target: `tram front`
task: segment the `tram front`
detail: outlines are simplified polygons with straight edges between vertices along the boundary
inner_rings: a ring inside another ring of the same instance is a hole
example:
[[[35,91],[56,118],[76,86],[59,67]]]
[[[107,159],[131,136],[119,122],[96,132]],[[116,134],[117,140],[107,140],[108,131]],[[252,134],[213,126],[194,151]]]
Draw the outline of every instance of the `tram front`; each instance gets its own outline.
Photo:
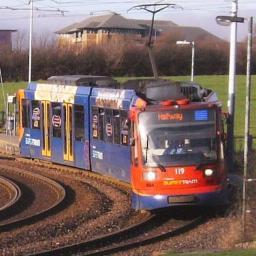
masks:
[[[133,207],[139,209],[152,209],[172,206],[177,205],[217,205],[222,203],[226,200],[225,195],[226,177],[224,159],[224,151],[223,132],[221,122],[221,110],[217,105],[202,103],[193,103],[185,105],[177,105],[165,107],[159,106],[148,106],[145,111],[138,112],[135,136],[137,140],[133,154],[134,158],[132,170]]]

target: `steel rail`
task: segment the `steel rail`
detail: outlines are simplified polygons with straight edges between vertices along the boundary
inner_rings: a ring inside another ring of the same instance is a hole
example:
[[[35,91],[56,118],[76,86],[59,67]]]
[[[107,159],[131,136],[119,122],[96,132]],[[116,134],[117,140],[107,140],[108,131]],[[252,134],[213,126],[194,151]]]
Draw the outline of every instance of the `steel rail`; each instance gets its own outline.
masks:
[[[1,176],[0,179],[0,183],[9,190],[10,197],[11,199],[5,204],[1,207],[0,208],[0,212],[1,214],[6,210],[13,206],[20,198],[22,194],[20,189],[19,186],[9,179],[5,177]]]
[[[109,234],[101,235],[92,239],[76,243],[55,248],[38,251],[35,253],[27,253],[26,255],[30,256],[59,255],[69,255],[81,252],[83,256],[84,255],[110,255],[116,252],[123,251],[162,240],[168,238],[176,236],[190,230],[205,221],[205,217],[201,216],[196,218],[191,221],[184,223],[177,228],[164,232],[144,238],[142,233],[135,236],[137,241],[131,241],[133,235],[137,230],[141,230],[143,226],[149,224],[157,216],[149,214],[143,221]],[[126,190],[130,187],[128,185],[122,182],[117,182],[110,178],[91,172],[78,172],[79,169],[72,167],[55,164],[39,160],[36,161],[28,159],[24,159],[18,156],[15,159],[15,160],[27,163],[31,163],[39,166],[52,167],[56,168],[58,170],[64,170],[73,173],[81,175],[81,177],[89,177],[102,180],[118,185]],[[99,248],[100,244],[105,244],[103,247]],[[128,241],[125,241],[127,235],[129,236]]]
[[[73,174],[77,176],[77,179],[82,178],[87,178],[87,177],[91,178],[95,180],[102,181],[108,184],[112,184],[118,187],[119,187],[119,189],[125,193],[129,193],[131,187],[129,183],[119,180],[115,179],[115,178],[98,173],[94,171],[81,169],[77,167],[72,166],[68,166],[56,163],[54,163],[39,159],[30,159],[24,158],[20,156],[16,156],[12,158],[17,161],[28,164],[32,164],[39,167],[41,166],[49,168],[53,168],[57,170],[58,171],[62,171],[64,176],[64,174]]]
[[[45,184],[49,187],[56,193],[57,197],[53,204],[52,204],[48,207],[40,210],[32,214],[14,220],[8,221],[3,221],[3,223],[0,223],[0,232],[4,231],[8,231],[14,228],[19,227],[28,223],[47,214],[49,214],[62,204],[66,196],[66,192],[64,187],[55,181],[47,177],[34,173],[33,173],[13,167],[1,164],[1,168],[5,170],[8,170],[9,173],[14,171],[16,173],[21,176],[25,177],[29,177],[29,178],[38,182],[41,182]]]
[[[96,250],[81,254],[84,256],[96,256],[107,255],[111,255],[114,253],[123,252],[127,250],[136,248],[140,246],[143,246],[151,244],[168,238],[177,236],[182,234],[188,231],[202,223],[203,223],[204,219],[203,217],[198,217],[192,221],[172,230],[164,232],[162,232],[159,234],[150,236],[146,238],[145,237],[137,239],[137,241],[133,241],[121,243],[118,245],[114,244],[107,247],[107,246]]]
[[[27,256],[36,256],[66,255],[70,255],[79,253],[84,256],[109,255],[122,251],[123,252],[130,249],[160,241],[172,237],[177,236],[185,232],[190,230],[200,224],[205,220],[202,216],[192,220],[178,227],[168,231],[164,232],[160,232],[159,234],[150,236],[146,238],[141,234],[136,235],[132,239],[131,237],[134,231],[137,231],[145,225],[149,224],[153,219],[157,217],[156,215],[151,215],[144,221],[138,224],[136,224],[113,233],[97,237],[91,240],[56,248],[35,253],[27,254]],[[127,234],[129,237],[127,242],[126,239]],[[99,248],[102,244],[106,244],[100,248]],[[129,241],[129,240],[135,239],[135,241]],[[120,241],[118,240],[123,237]]]
[[[103,243],[107,241],[115,239],[119,239],[122,235],[123,236],[129,232],[133,232],[141,228],[145,225],[151,222],[155,217],[155,215],[148,212],[146,212],[146,214],[145,218],[138,223],[132,225],[111,233],[109,234],[100,235],[92,239],[73,244],[60,247],[35,253],[29,254],[26,255],[28,256],[32,256],[39,255],[37,256],[50,255],[58,255],[62,254],[67,255],[71,255],[65,253],[69,253],[72,251],[76,251],[82,249],[80,248],[92,247],[96,246],[101,243]]]

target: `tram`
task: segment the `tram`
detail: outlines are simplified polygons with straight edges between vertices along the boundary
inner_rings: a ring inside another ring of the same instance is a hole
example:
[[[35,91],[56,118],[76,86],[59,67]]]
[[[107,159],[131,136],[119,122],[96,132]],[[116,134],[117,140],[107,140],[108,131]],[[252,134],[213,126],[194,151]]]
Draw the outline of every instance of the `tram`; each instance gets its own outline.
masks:
[[[112,177],[130,184],[132,205],[134,209],[155,209],[180,205],[217,205],[225,203],[227,199],[227,193],[225,157],[225,139],[223,125],[221,105],[214,92],[193,83],[172,82],[163,80],[141,80],[129,81],[121,85],[111,78],[102,76],[86,76],[56,76],[49,78],[46,83],[31,82],[26,89],[18,91],[17,96],[19,107],[19,142],[21,155],[30,158],[34,158],[93,171]]]

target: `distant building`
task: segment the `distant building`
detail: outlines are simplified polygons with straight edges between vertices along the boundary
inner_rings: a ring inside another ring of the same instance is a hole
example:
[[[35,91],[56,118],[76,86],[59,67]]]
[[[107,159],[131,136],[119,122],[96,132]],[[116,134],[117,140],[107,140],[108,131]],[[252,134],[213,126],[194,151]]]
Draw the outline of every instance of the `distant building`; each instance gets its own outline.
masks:
[[[113,14],[100,16],[96,16],[86,19],[79,23],[75,23],[70,25],[56,32],[59,35],[58,40],[60,45],[64,45],[69,44],[69,45],[78,44],[84,47],[91,45],[98,45],[106,43],[110,41],[112,42],[117,41],[124,40],[128,38],[132,38],[134,40],[141,40],[141,39],[145,32],[145,28],[137,24],[132,20],[127,19],[115,13]]]
[[[0,29],[0,49],[3,49],[12,50],[12,33],[16,32],[17,30],[4,29]]]
[[[58,41],[60,46],[76,46],[80,48],[86,47],[90,45],[103,45],[110,42],[115,42],[119,43],[128,39],[140,44],[145,42],[145,38],[149,33],[151,24],[151,20],[127,19],[120,15],[115,13],[108,14],[110,15],[94,16],[86,19],[81,22],[72,24],[56,32],[58,35]],[[211,37],[218,38],[201,28],[195,27],[187,27],[179,26],[171,21],[155,20],[153,34],[154,38],[167,32],[177,34],[180,36],[179,40],[191,40],[195,41],[204,37]]]

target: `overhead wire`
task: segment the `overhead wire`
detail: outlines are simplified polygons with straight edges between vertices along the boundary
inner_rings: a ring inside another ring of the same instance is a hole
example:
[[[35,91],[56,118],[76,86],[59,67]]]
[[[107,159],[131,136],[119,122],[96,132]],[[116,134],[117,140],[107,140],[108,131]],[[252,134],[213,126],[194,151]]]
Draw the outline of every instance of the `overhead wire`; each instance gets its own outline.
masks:
[[[127,5],[134,4],[148,3],[148,1],[138,0],[128,0],[124,1],[118,0],[89,0],[85,1],[73,0],[33,0],[37,7],[33,8],[36,11],[46,12],[45,16],[44,14],[34,18],[42,18],[47,17],[47,12],[51,13],[52,11],[61,12],[65,14],[59,17],[63,18],[83,16],[96,15],[100,13],[106,13],[111,11],[98,9],[99,4],[101,6],[105,5],[110,6],[109,10],[110,9],[120,14],[127,14],[128,8],[123,8]],[[208,1],[196,0],[192,2],[189,0],[175,0],[173,1],[161,1],[161,3],[171,2],[177,4],[181,5],[183,8],[183,12],[215,13],[229,13],[231,5],[231,0],[214,0]],[[25,9],[28,5],[28,0],[8,0],[8,6],[6,6],[6,1],[0,0],[0,7],[2,14],[9,13],[17,10],[29,10],[29,8]],[[247,0],[243,2],[240,1],[239,4],[240,9],[250,7],[252,10],[252,5],[255,0]],[[1,17],[0,20],[6,19],[5,20],[19,19],[26,18],[24,17],[14,16],[12,12],[12,17]],[[173,12],[178,11],[173,9],[166,10],[162,13]],[[84,8],[89,6],[93,8],[88,12],[88,8]],[[1,2],[5,2],[5,6],[1,6]],[[135,10],[129,14],[131,15],[135,13]],[[84,9],[84,12],[80,12]],[[256,10],[255,3],[254,5]]]
[[[46,3],[48,6],[50,2],[51,2],[55,4],[58,3],[57,5],[59,5],[63,7],[67,6],[68,7],[75,7],[91,5],[106,4],[106,5],[111,4],[135,4],[148,3],[148,1],[142,1],[128,0],[124,1],[116,0],[107,1],[102,0],[96,1],[98,0],[90,1],[68,1],[64,2],[58,1],[48,0],[34,0],[34,2],[37,2]],[[215,1],[211,3],[208,1],[207,0],[207,4],[201,1],[193,1],[192,4],[190,0],[188,3],[183,0],[184,1],[172,1],[172,3],[183,4],[189,4],[193,6],[197,5],[198,3],[201,7],[203,3],[204,4],[207,6],[215,4],[216,6],[220,6],[220,3],[216,3],[216,1]],[[0,0],[1,3],[2,0]]]

